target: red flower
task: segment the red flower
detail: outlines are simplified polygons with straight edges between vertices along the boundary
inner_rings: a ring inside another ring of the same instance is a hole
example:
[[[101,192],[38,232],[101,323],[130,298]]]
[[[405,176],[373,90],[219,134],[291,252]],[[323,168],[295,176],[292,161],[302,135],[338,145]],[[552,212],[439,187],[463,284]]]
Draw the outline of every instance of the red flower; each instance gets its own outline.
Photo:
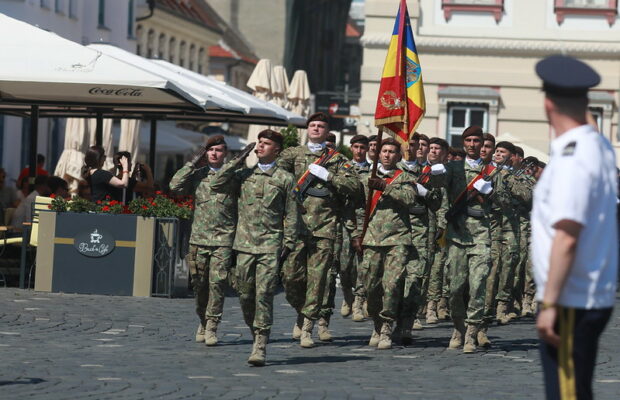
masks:
[[[102,209],[102,211],[109,211],[110,209],[110,207],[106,205],[107,206],[103,206]]]
[[[152,201],[150,204],[153,206],[155,206],[155,202]]]
[[[95,203],[100,204],[102,203],[101,200],[96,200],[98,201]]]
[[[143,210],[144,209],[148,209],[149,208],[145,205],[142,205]]]
[[[106,195],[105,198],[106,200],[110,200],[111,198],[111,196],[110,195]]]
[[[110,201],[110,206],[118,205],[120,202],[115,200],[111,200],[113,201]]]
[[[57,196],[53,193],[52,194],[51,193],[49,197],[53,199]]]
[[[155,194],[157,195],[161,195],[164,193],[161,191],[156,191]]]
[[[50,205],[52,204],[48,205],[48,209],[52,209],[52,205]]]

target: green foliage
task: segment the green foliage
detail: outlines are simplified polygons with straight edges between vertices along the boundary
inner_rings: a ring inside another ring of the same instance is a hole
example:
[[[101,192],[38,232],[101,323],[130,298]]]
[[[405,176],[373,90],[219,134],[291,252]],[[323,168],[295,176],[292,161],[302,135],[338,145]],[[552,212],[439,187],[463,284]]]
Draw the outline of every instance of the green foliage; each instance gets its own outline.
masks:
[[[51,210],[61,212],[66,212],[68,207],[68,202],[63,198],[59,196],[56,196],[53,194],[49,196],[52,198],[51,204],[47,207]]]
[[[83,198],[76,196],[75,195],[69,203],[68,202],[68,207],[67,211],[79,213],[84,213],[94,211],[96,210],[96,205],[92,202]]]
[[[353,155],[351,150],[350,147],[343,144],[340,144],[337,149],[337,151],[345,156],[350,160],[353,158]]]
[[[292,124],[287,127],[280,130],[280,132],[283,136],[284,140],[284,148],[299,146],[299,138],[298,131],[297,127],[293,126]]]

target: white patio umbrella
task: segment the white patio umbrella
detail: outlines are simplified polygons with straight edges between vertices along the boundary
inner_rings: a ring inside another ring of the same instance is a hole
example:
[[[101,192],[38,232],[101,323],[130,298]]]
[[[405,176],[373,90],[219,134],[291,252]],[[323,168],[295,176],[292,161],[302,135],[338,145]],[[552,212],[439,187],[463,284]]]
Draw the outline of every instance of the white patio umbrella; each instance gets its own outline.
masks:
[[[294,74],[289,87],[287,109],[296,114],[300,115],[305,118],[309,117],[310,107],[309,101],[311,96],[309,84],[306,72],[303,70],[297,70]],[[299,129],[300,144],[305,144],[307,139],[307,134],[305,129]]]
[[[287,95],[289,87],[289,83],[285,68],[282,66],[274,66],[271,76],[271,96],[272,94],[271,102],[281,107],[285,107],[287,103]]]
[[[272,86],[271,88],[273,67],[270,60],[266,59],[260,59],[248,80],[247,85],[253,92],[253,96],[265,101],[271,101],[272,97]],[[248,129],[248,143],[255,142],[258,140],[258,134],[267,127],[256,125],[250,125]],[[246,164],[249,166],[256,164],[257,158],[254,153],[250,153],[246,160]]]
[[[54,171],[54,175],[62,178],[66,180],[72,190],[77,189],[77,183],[81,178],[81,169],[84,163],[84,152],[83,143],[89,143],[90,137],[87,127],[87,121],[83,118],[69,118],[66,122],[65,132],[64,149],[61,155]]]
[[[138,161],[140,154],[139,139],[140,133],[141,121],[134,119],[122,119],[120,127],[120,135],[118,143],[118,151],[126,151],[130,153],[132,157],[132,170],[134,169],[135,165]]]

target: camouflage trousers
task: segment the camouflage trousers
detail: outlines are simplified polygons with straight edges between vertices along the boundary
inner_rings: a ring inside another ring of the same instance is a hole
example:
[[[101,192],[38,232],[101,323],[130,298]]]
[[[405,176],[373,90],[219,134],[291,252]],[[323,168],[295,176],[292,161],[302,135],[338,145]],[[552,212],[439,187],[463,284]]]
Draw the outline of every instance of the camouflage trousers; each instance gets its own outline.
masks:
[[[425,288],[428,281],[428,263],[426,257],[426,252],[424,246],[410,246],[406,259],[406,271],[405,282],[403,292],[403,300],[400,307],[399,317],[404,322],[409,319],[413,320],[420,308],[424,307],[425,301]]]
[[[448,247],[448,260],[450,275],[450,308],[452,318],[465,318],[468,324],[478,325],[482,324],[485,309],[486,283],[491,268],[490,255],[490,244],[485,240],[475,245],[463,245],[450,241]]]
[[[225,290],[232,265],[232,251],[231,247],[202,246],[190,244],[189,251],[186,257],[192,279],[192,283],[196,306],[196,312],[203,326],[207,320],[213,320],[219,322],[222,316],[225,294]]]
[[[443,292],[448,293],[447,287],[444,283],[447,276],[445,272],[445,268],[447,257],[447,253],[446,248],[434,243],[429,253],[430,257],[429,264],[431,265],[430,269],[427,293],[427,301],[439,301],[441,297],[446,297]]]
[[[399,312],[402,305],[407,274],[406,266],[412,250],[411,246],[399,245],[395,246],[365,246],[362,267],[367,298],[367,307],[369,315],[377,323],[383,321],[396,321],[399,316]]]
[[[523,294],[534,296],[536,291],[530,259],[530,251],[529,253],[531,234],[531,228],[529,220],[522,217],[521,220],[520,256],[519,265],[518,269],[523,280],[522,283],[517,282],[514,289],[520,292],[518,299],[522,299]]]
[[[364,297],[363,281],[358,274],[358,265],[361,264],[361,260],[353,248],[350,241],[350,237],[346,231],[345,233],[345,240],[343,244],[343,249],[341,253],[335,253],[337,257],[340,254],[340,268],[338,272],[340,277],[340,282],[345,299],[348,301],[347,296],[354,295]]]
[[[329,319],[333,306],[328,308],[330,286],[333,286],[331,279],[335,279],[333,265],[333,240],[324,238],[312,237],[298,238],[293,250],[287,259],[281,271],[281,277],[285,290],[287,300],[298,313],[314,320],[324,317]]]
[[[489,323],[495,320],[496,314],[496,297],[498,285],[498,273],[502,261],[501,257],[502,239],[501,225],[492,223],[490,229],[491,243],[490,252],[491,266],[489,275],[486,284],[485,310],[484,314],[485,320]]]
[[[518,229],[502,230],[501,251],[501,262],[500,267],[498,270],[498,287],[495,299],[498,301],[513,302],[513,292],[517,265],[519,261],[519,233]]]
[[[273,321],[273,301],[278,281],[278,258],[276,254],[251,254],[238,251],[237,255],[236,274],[237,288],[244,320],[250,329],[254,332],[257,330],[262,334],[269,335]]]

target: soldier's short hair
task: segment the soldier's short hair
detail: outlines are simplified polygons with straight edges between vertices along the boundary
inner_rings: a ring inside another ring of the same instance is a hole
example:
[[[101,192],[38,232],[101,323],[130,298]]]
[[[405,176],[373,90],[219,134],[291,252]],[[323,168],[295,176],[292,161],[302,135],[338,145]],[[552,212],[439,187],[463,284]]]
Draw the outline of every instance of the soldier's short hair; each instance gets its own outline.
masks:
[[[209,138],[206,143],[205,147],[207,150],[211,147],[218,145],[224,145],[224,148],[227,149],[227,145],[225,139],[223,135],[216,135],[209,137]]]
[[[483,141],[491,141],[494,145],[495,143],[495,137],[490,133],[484,133],[483,136]]]
[[[530,164],[536,166],[538,165],[539,161],[536,157],[532,156],[527,156],[523,161],[524,164]]]
[[[279,145],[280,148],[283,148],[284,143],[284,139],[282,134],[273,130],[269,129],[265,129],[258,134],[258,139],[264,138],[267,139],[271,140]]]
[[[400,151],[400,144],[394,139],[390,137],[383,139],[380,145],[379,150],[381,150],[381,148],[387,145],[391,145],[397,147]]]
[[[462,135],[462,139],[464,140],[468,137],[472,136],[476,136],[480,138],[482,141],[483,137],[483,131],[481,127],[477,126],[470,126],[463,131]]]
[[[512,154],[515,154],[516,152],[514,144],[510,143],[512,142],[505,141],[501,141],[496,144],[495,148],[503,148],[507,150]]]
[[[307,122],[307,126],[309,126],[311,122],[316,121],[320,121],[325,122],[329,127],[329,119],[330,119],[328,115],[322,112],[316,112],[308,117]]]
[[[466,155],[465,151],[463,149],[454,147],[450,147],[449,150],[449,154],[452,156],[456,156],[465,157]]]
[[[523,148],[519,146],[515,146],[515,148],[516,154],[522,158],[524,157],[524,152]]]
[[[429,141],[429,145],[433,144],[437,144],[438,145],[446,152],[450,151],[449,150],[449,146],[448,142],[444,139],[437,137],[431,137]]]
[[[424,134],[420,134],[416,132],[414,135],[417,134],[418,136],[418,141],[425,141],[429,144],[430,144],[430,140],[428,136]]]
[[[350,145],[352,145],[355,143],[361,143],[367,146],[368,146],[369,142],[369,137],[359,134],[354,136],[350,139]]]

